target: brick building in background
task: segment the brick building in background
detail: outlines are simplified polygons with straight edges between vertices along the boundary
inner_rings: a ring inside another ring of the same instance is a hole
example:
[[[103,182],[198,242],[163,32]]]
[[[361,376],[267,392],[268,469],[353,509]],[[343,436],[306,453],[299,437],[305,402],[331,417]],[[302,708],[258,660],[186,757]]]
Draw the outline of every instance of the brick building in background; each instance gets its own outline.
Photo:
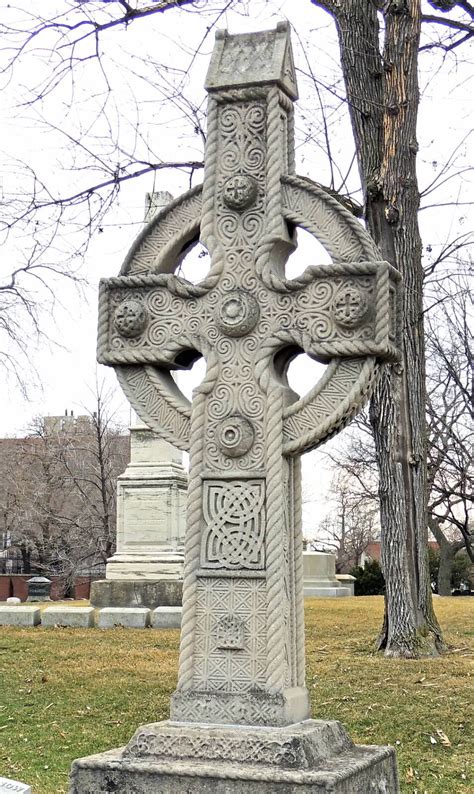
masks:
[[[106,559],[113,554],[116,534],[116,479],[128,463],[130,452],[128,433],[115,426],[99,403],[98,411],[90,415],[74,416],[72,411],[61,416],[44,417],[35,422],[30,433],[24,438],[0,438],[0,575],[24,574],[28,577],[35,574],[58,577],[65,583],[62,589],[68,592],[78,576],[99,577],[103,572]]]

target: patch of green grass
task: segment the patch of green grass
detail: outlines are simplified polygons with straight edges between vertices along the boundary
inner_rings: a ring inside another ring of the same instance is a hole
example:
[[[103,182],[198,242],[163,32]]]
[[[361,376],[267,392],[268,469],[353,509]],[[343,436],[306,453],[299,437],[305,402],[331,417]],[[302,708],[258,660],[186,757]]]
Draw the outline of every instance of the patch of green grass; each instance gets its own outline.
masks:
[[[467,598],[436,599],[436,610],[451,651],[443,658],[414,661],[389,660],[373,652],[373,642],[382,620],[383,602],[378,596],[352,599],[307,599],[306,606],[307,684],[311,694],[313,717],[342,720],[354,741],[369,744],[391,744],[396,746],[404,794],[466,794],[473,790],[467,763],[472,752],[472,726],[469,721],[472,704],[473,659],[472,624],[474,600]],[[168,718],[170,696],[176,685],[179,631],[114,629],[105,631],[38,627],[34,629],[0,628],[0,774],[28,782],[36,794],[60,794],[67,791],[67,776],[72,759],[126,744],[138,725]]]

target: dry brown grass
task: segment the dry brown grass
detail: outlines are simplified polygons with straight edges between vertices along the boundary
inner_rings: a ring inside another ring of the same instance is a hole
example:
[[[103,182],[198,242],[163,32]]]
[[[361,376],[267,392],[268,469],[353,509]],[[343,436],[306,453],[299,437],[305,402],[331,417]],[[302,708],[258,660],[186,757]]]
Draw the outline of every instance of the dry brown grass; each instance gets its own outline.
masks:
[[[412,794],[465,794],[473,790],[467,763],[472,752],[472,730],[473,630],[474,598],[436,599],[437,613],[451,648],[445,658],[413,661],[387,660],[373,652],[373,641],[381,622],[383,604],[380,597],[337,600],[308,599],[306,603],[307,675],[314,717],[340,719],[356,742],[396,745],[403,791]],[[126,743],[138,724],[164,719],[168,717],[169,697],[176,684],[179,631],[135,630],[20,629],[1,627],[0,652],[0,774],[29,782],[36,794],[58,794],[67,790],[67,774],[72,759]]]

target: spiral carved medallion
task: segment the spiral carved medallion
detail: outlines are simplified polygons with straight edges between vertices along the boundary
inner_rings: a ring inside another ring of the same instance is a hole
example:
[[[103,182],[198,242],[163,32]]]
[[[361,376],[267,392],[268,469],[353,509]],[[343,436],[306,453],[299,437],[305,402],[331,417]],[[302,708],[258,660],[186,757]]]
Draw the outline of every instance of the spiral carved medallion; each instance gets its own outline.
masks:
[[[220,330],[226,334],[233,337],[240,337],[245,335],[251,331],[255,326],[259,318],[259,307],[255,298],[250,294],[242,290],[233,290],[225,295],[220,302],[217,308],[217,314],[216,321]]]
[[[226,417],[221,423],[218,432],[218,442],[222,452],[228,457],[237,458],[242,456],[250,450],[254,442],[255,434],[253,426],[248,420],[238,414]]]

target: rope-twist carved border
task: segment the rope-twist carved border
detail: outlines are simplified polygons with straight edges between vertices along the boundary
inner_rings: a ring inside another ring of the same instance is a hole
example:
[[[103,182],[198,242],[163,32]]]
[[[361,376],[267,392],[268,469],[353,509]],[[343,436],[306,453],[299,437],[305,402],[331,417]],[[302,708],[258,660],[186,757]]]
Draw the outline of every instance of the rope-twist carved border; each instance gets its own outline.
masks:
[[[389,266],[378,268],[376,276],[376,293],[375,297],[376,305],[375,309],[376,313],[375,342],[377,344],[387,342],[389,338],[390,320],[390,293],[389,289],[390,281],[390,275]]]
[[[135,389],[129,382],[130,370],[135,368],[127,366],[117,366],[115,369],[120,385],[125,395],[141,420],[145,422],[153,431],[157,433],[166,441],[184,451],[188,451],[189,447],[189,430],[181,435],[177,435],[171,430],[156,421],[154,417],[137,398]],[[153,367],[146,367],[146,372],[148,377],[152,382],[156,390],[159,391],[161,399],[167,404],[170,404],[169,395],[169,391],[163,394],[163,388],[157,388],[157,377],[154,371],[152,376],[150,372]],[[171,405],[171,408],[185,416],[181,406],[177,406]]]
[[[185,547],[185,561],[183,577],[183,605],[180,648],[178,689],[184,690],[192,688],[194,669],[194,642],[197,593],[197,579],[196,572],[199,566],[201,537],[203,455],[205,439],[205,423],[207,394],[211,391],[218,376],[219,366],[216,356],[208,353],[208,367],[205,379],[195,393],[193,404],[191,427],[190,466],[190,477],[188,485],[187,517]]]
[[[147,240],[152,233],[154,228],[161,225],[167,216],[171,216],[189,200],[199,196],[202,190],[202,183],[190,189],[168,203],[158,212],[154,215],[150,222],[145,224],[135,239],[126,256],[120,270],[120,275],[126,275],[133,271],[133,262],[136,256],[139,252],[144,241]]]
[[[283,441],[283,454],[289,456],[302,454],[313,449],[318,445],[340,432],[361,409],[365,404],[373,390],[379,372],[380,366],[374,357],[369,357],[365,363],[360,374],[349,393],[339,404],[337,410],[331,414],[328,418],[317,426],[316,430],[312,429],[290,441]]]
[[[269,691],[279,691],[284,687],[285,677],[285,632],[283,602],[284,595],[283,564],[283,527],[282,450],[283,394],[282,387],[275,386],[267,393],[266,434],[267,441],[266,456],[266,475],[267,485],[266,502],[267,506],[266,521],[266,558],[267,580],[267,686]]]
[[[317,444],[333,435],[345,426],[365,402],[369,395],[374,381],[376,366],[375,357],[369,357],[348,394],[338,405],[337,410],[333,411],[325,420],[296,438],[284,441],[282,453],[287,456],[297,455],[314,448]],[[271,364],[274,353],[285,344],[296,343],[306,352],[311,352],[311,341],[307,333],[285,330],[271,336],[260,345],[255,357],[255,374],[258,382],[263,391],[269,393],[271,386],[271,380],[274,376],[272,371]],[[310,403],[312,399],[304,398],[299,402],[301,409]],[[292,411],[287,414],[296,417],[299,411],[291,406]],[[344,367],[344,361],[340,361],[340,366]],[[284,420],[282,428],[284,434]]]
[[[290,462],[292,474],[292,483],[294,506],[294,576],[296,655],[296,686],[305,686],[305,651],[304,628],[304,605],[303,582],[304,577],[302,549],[302,498],[301,459],[295,456]]]
[[[315,200],[323,203],[325,211],[331,214],[331,218],[338,218],[341,224],[345,226],[353,239],[357,240],[361,250],[361,259],[374,260],[379,260],[380,253],[375,243],[358,220],[333,196],[322,187],[307,178],[294,175],[283,175],[281,179],[283,190],[283,206],[287,220],[291,220],[292,207],[287,202],[287,193],[284,187],[296,188],[312,196]],[[322,245],[331,251],[332,247],[330,237],[326,237],[319,228],[316,234]]]
[[[281,208],[281,195],[280,182],[282,167],[282,154],[280,122],[280,102],[281,92],[275,87],[268,92],[267,107],[267,154],[266,187],[267,200],[266,211],[267,223],[265,236],[256,248],[256,273],[261,276],[264,283],[268,283],[270,276],[268,272],[271,265],[270,256],[275,244],[281,240],[282,219]]]

